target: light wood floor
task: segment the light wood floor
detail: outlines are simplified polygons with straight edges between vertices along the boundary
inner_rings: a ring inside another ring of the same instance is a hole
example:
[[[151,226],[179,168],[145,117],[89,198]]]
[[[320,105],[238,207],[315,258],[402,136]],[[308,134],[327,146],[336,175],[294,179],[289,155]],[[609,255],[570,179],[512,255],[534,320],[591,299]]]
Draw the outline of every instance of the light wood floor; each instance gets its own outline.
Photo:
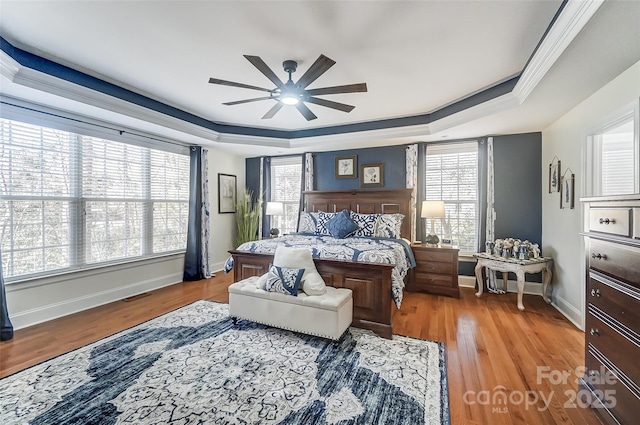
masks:
[[[584,363],[584,335],[539,296],[524,295],[525,313],[517,311],[515,294],[497,295],[485,293],[479,300],[471,288],[461,288],[462,297],[458,299],[415,293],[406,293],[401,310],[394,309],[394,333],[446,343],[451,424],[600,424],[595,415],[589,409],[574,407],[577,376],[575,370]],[[200,299],[209,299],[222,302],[228,302],[227,288],[233,277],[219,272],[215,278],[198,282],[186,282],[152,292],[150,296],[142,297],[127,302],[120,301],[17,331],[12,341],[0,343],[0,377],[8,375]],[[538,368],[546,368],[551,380],[538,373]],[[563,380],[559,377],[565,370],[569,377]],[[542,399],[550,400],[547,408]]]

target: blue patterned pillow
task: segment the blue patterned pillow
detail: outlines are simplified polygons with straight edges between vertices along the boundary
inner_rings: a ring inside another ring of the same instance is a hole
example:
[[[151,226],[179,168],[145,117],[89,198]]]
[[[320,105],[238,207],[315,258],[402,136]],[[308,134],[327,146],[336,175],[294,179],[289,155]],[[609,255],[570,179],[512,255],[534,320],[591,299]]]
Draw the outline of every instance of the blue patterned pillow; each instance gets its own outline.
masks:
[[[350,215],[352,220],[359,226],[359,229],[355,232],[353,236],[359,236],[370,237],[374,236],[374,230],[376,221],[380,214],[362,214],[351,211]]]
[[[404,216],[405,215],[397,213],[395,214],[383,214],[379,216],[377,220],[375,225],[374,236],[377,237],[398,238],[397,239],[401,238],[401,227]]]
[[[317,221],[316,234],[323,235],[331,235],[330,231],[326,228],[326,223],[336,215],[336,213],[329,213],[322,211],[318,211],[317,214],[318,214]]]
[[[345,209],[326,222],[325,226],[333,237],[341,239],[349,236],[359,229],[359,227],[350,217],[349,212]]]
[[[270,292],[284,293],[282,294],[297,296],[299,286],[303,276],[305,269],[299,269],[280,267],[270,264],[265,284],[263,289]]]
[[[308,233],[315,234],[317,229],[317,213],[301,212],[298,225],[298,233]]]

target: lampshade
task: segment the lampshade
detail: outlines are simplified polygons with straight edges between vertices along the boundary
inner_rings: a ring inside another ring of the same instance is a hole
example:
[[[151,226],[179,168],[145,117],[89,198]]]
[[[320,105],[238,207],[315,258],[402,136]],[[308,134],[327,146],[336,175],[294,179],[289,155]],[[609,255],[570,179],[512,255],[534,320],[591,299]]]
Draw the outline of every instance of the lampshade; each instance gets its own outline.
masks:
[[[267,202],[266,206],[266,210],[265,214],[268,215],[284,215],[284,206],[282,202]]]
[[[438,201],[423,201],[421,209],[421,218],[446,218],[445,212],[444,201],[436,200]]]

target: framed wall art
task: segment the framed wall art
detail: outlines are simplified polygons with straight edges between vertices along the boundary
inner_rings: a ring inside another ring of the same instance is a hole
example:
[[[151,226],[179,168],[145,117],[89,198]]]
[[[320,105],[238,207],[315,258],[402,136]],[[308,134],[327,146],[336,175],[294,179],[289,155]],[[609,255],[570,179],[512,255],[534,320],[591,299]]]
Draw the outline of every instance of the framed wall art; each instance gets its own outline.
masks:
[[[375,164],[362,164],[360,167],[360,187],[379,187],[384,185],[384,163],[377,163]]]
[[[218,213],[235,213],[237,196],[236,191],[236,175],[231,175],[218,173]]]
[[[357,170],[357,155],[351,155],[347,156],[335,156],[335,179],[344,178],[355,178]]]
[[[561,188],[560,192],[561,194],[560,209],[575,209],[575,174],[569,168],[565,173],[560,180],[561,184]]]
[[[549,193],[560,192],[561,188],[560,184],[561,170],[561,162],[555,155],[550,165],[549,163]]]

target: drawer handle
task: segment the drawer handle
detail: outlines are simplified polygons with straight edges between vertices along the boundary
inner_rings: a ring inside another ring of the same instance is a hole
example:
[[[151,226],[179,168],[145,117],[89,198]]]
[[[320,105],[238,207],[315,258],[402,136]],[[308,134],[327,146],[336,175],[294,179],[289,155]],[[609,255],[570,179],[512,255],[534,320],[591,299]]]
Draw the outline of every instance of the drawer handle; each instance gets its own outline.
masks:
[[[591,293],[591,296],[598,297],[600,297],[600,290],[598,289],[592,289],[590,293]]]
[[[600,335],[600,333],[598,329],[596,328],[592,328],[590,329],[590,333],[593,337],[594,336]]]
[[[596,253],[592,253],[591,256],[592,259],[605,260],[607,259],[607,255],[605,254]]]
[[[613,224],[615,223],[615,219],[604,218],[600,218],[599,220],[599,224],[604,224],[608,225],[609,224]]]

